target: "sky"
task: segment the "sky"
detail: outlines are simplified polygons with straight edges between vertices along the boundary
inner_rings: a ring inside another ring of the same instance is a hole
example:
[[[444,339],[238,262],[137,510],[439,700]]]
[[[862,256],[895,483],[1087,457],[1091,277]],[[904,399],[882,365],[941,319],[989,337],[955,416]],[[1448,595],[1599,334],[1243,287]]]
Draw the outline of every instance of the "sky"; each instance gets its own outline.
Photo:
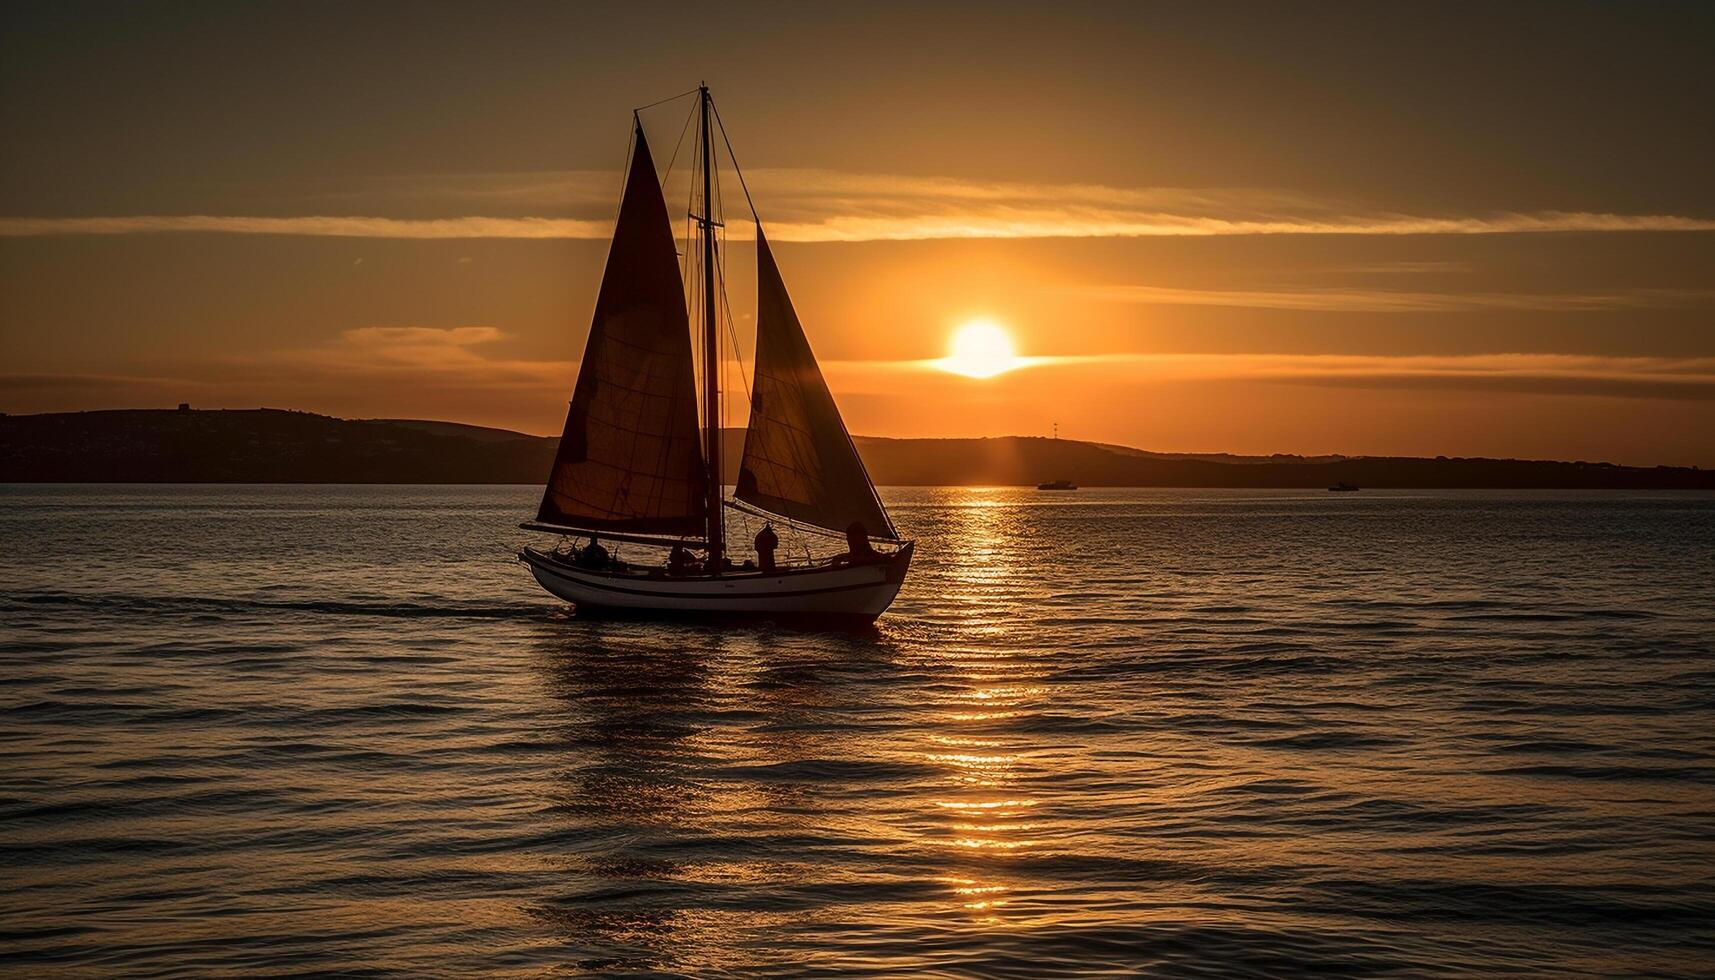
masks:
[[[426,417],[552,434],[563,420],[601,274],[635,107],[709,84],[798,311],[853,433],[896,436],[1059,435],[1157,450],[1542,457],[1715,466],[1715,8],[1707,4],[860,4],[841,11],[814,4],[6,4],[0,20],[0,412],[131,407],[289,407],[349,417]],[[742,192],[723,171],[736,378],[746,360],[754,268]],[[972,320],[1000,326],[1019,354],[1015,369],[978,379],[942,370],[951,338]],[[641,113],[677,217],[690,172],[677,147],[690,102],[680,99]],[[725,421],[742,424],[741,385]]]

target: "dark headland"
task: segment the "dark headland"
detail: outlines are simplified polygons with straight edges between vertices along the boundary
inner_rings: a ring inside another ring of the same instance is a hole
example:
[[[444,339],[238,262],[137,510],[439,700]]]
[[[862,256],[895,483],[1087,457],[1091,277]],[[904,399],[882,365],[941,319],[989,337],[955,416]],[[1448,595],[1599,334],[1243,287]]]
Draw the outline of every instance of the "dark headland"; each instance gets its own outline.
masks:
[[[421,420],[347,420],[297,411],[257,410],[127,410],[0,416],[0,482],[454,483],[541,483],[547,473],[558,440],[492,428]],[[1034,437],[903,439],[856,437],[856,444],[875,482],[882,485],[1034,485],[1046,479],[1066,479],[1082,486],[1281,488],[1322,488],[1341,482],[1369,488],[1715,489],[1715,470],[1679,467],[1629,467],[1604,463],[1475,458],[1245,456],[1153,453],[1113,445]],[[735,468],[742,432],[728,432],[729,458]]]

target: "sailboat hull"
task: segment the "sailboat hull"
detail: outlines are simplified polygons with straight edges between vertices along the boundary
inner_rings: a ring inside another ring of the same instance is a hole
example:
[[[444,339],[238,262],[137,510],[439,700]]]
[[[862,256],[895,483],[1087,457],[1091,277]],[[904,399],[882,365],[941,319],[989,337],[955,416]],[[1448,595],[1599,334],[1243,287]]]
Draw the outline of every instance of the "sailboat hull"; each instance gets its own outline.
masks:
[[[736,571],[719,576],[672,577],[629,570],[595,570],[576,567],[549,552],[526,547],[518,555],[546,591],[575,605],[581,614],[610,615],[770,618],[816,624],[847,625],[871,622],[887,609],[899,591],[911,561],[913,547],[910,543],[883,561],[870,564],[814,567],[773,572]]]

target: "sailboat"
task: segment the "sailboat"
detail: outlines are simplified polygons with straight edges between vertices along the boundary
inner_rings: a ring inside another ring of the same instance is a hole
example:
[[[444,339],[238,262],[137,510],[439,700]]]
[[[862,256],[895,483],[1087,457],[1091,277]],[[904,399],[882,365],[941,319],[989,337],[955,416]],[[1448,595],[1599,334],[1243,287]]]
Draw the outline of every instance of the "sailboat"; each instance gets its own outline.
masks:
[[[779,618],[841,625],[874,621],[892,603],[909,570],[915,543],[900,537],[855,449],[786,290],[754,207],[757,280],[756,339],[748,424],[734,492],[726,497],[722,466],[721,310],[725,307],[711,120],[719,121],[707,86],[698,87],[694,111],[700,118],[693,190],[700,178],[694,248],[688,242],[684,276],[664,195],[638,112],[633,113],[633,150],[593,319],[562,435],[537,515],[521,528],[563,536],[559,548],[524,547],[517,555],[544,589],[589,614],[669,614]],[[844,539],[844,553],[775,563],[770,553],[736,561],[729,553],[726,524],[729,510],[808,535]],[[665,562],[626,563],[611,558],[598,540],[671,549]],[[691,331],[692,316],[698,320],[701,386]],[[581,551],[569,547],[580,535],[591,540]]]

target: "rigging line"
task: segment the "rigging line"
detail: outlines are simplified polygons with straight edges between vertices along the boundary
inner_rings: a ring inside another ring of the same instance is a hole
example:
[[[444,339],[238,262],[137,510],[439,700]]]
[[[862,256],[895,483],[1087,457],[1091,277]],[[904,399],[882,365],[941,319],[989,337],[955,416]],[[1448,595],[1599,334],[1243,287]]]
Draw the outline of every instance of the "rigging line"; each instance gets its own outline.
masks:
[[[679,153],[682,148],[685,136],[691,121],[695,114],[695,105],[687,115],[687,116],[666,171],[659,179],[663,187],[669,179]]]
[[[806,537],[813,536],[835,539],[844,539],[842,533],[803,522],[784,514],[777,514],[735,499],[726,503],[729,508],[754,515],[770,522],[783,522],[786,527],[797,533]]]
[[[680,253],[681,263],[681,280],[683,288],[687,291],[685,300],[687,308],[688,320],[691,312],[692,295],[690,279],[691,272],[690,263],[690,258],[692,250],[692,229],[691,204],[688,200],[684,222],[684,231],[685,235],[684,248]],[[694,173],[691,181],[693,188],[695,183]],[[696,167],[693,161],[693,172]],[[679,245],[676,240],[675,246]]]
[[[814,536],[842,540],[846,537],[842,532],[801,521],[784,514],[778,514],[735,499],[726,502],[726,507],[743,512],[747,512],[770,522],[784,522],[790,528],[807,536]],[[867,534],[868,540],[892,544],[900,544],[902,539],[871,534]]]
[[[720,115],[714,100],[710,97],[708,102],[716,123],[719,128],[735,173],[738,177],[740,185],[755,222],[760,226],[760,220],[746,182]],[[840,427],[852,454],[857,460],[869,489],[870,496],[887,525],[887,531],[897,534],[897,529],[893,527],[873,482],[870,478],[848,430],[841,418]]]
[[[693,209],[697,170],[697,155],[693,154],[692,169],[685,215],[685,248],[682,254],[682,272],[681,281],[686,291],[687,321],[694,321],[695,299],[699,292],[693,288],[691,258],[693,250]],[[697,345],[693,345],[693,359],[695,364],[695,353]],[[703,451],[699,448],[699,458]]]
[[[744,372],[742,354],[730,305],[730,299],[725,287],[724,264],[720,280],[720,298],[727,315],[727,331],[732,340],[735,359],[739,372],[740,379],[745,391],[747,406],[751,400],[750,386]]]
[[[730,402],[731,378],[731,366],[723,354],[721,360],[722,392],[729,397],[723,397],[721,407],[721,417],[723,432],[725,427],[727,413],[731,407]],[[719,312],[726,307],[725,302],[717,303],[717,321],[719,318]],[[720,338],[724,341],[731,331],[729,322],[727,331]],[[719,287],[724,293],[724,285]]]
[[[726,315],[726,335],[731,341],[731,348],[734,355],[733,366],[737,372],[745,395],[746,416],[747,424],[751,400],[750,387],[744,373],[744,365],[724,279],[724,265],[719,280],[720,305]],[[726,363],[723,357],[723,378],[727,377]]]
[[[721,118],[717,106],[711,96],[709,103],[721,135],[734,171],[737,176],[748,207],[751,212],[753,220],[760,227],[760,221],[741,168],[736,159],[736,154],[731,144],[729,135],[724,126],[724,122]],[[809,473],[808,468],[802,465],[802,459],[794,459],[795,468],[801,473]],[[747,382],[746,389],[747,400],[751,401],[754,407],[754,399]],[[734,340],[736,349],[737,342],[735,333]]]
[[[717,107],[711,97],[709,103],[717,125],[720,129],[723,141],[732,164],[734,172],[738,177],[747,204],[752,214],[753,221],[758,225],[760,239],[760,219],[749,191],[740,166],[736,159],[736,154],[731,145],[730,138],[725,128]],[[811,472],[811,468],[805,465],[794,441],[793,450],[793,467],[801,475],[806,475]],[[879,509],[881,505],[873,487],[873,482],[869,480],[865,471],[865,479],[870,485],[870,493]],[[844,432],[843,419],[841,425],[854,457],[856,453],[855,446],[851,443],[849,434]],[[754,398],[747,384],[746,389],[747,396],[751,401],[754,412]],[[885,517],[886,511],[882,508],[881,512]],[[891,531],[894,529],[888,526],[887,530]],[[760,295],[757,299],[760,305]],[[760,330],[760,315],[758,325]],[[859,466],[863,466],[860,459]]]
[[[726,332],[732,343],[732,350],[742,386],[745,392],[747,411],[751,402],[751,388],[745,375],[741,347],[736,332],[736,322],[731,310],[730,299],[726,286],[724,267],[724,260],[718,252],[716,258],[717,281],[721,307],[726,313]],[[727,229],[723,223],[720,230],[723,251],[729,241]],[[722,212],[724,218],[724,204],[717,184],[717,201],[722,201]]]
[[[709,172],[706,179],[713,192],[713,201],[705,201],[705,215],[714,224],[714,233],[708,237],[712,248],[705,260],[716,291],[724,292],[725,287],[721,264],[721,254],[725,244],[724,203],[721,192],[721,183],[718,165],[718,152],[708,152],[707,157]],[[720,309],[718,303],[712,313],[712,318],[716,323],[714,355],[718,363],[717,369],[724,389],[726,380],[725,360],[721,350],[722,333],[718,328]],[[717,394],[717,440],[721,439],[725,421],[726,401]],[[713,134],[704,133],[705,140]],[[720,478],[724,481],[724,473]]]
[[[709,103],[727,149],[729,157],[733,164],[733,169],[738,178],[748,206],[752,214],[753,220],[760,225],[760,221],[743,175],[742,170],[737,161],[730,142],[730,138],[719,115],[718,109],[711,96]]]
[[[721,306],[726,315],[727,336],[731,339],[735,362],[745,396],[747,422],[753,398],[742,355],[742,347],[736,333],[736,320],[732,312],[724,272],[724,261],[717,255],[718,282]],[[720,231],[723,247],[730,241],[728,230],[723,222]],[[733,163],[734,173],[738,172],[736,161],[732,156],[730,144],[727,140],[723,129],[723,141],[727,142],[728,156]],[[724,200],[717,185],[717,198],[722,204],[722,213],[724,219]],[[748,202],[748,190],[745,196]]]
[[[693,153],[692,172],[688,190],[686,218],[686,260],[691,272],[684,279],[688,293],[689,321],[693,324],[699,323],[702,316],[702,277],[707,275],[707,259],[702,249],[697,248],[695,238],[700,237],[696,229],[696,193],[702,168],[700,153]],[[712,382],[703,343],[692,343],[694,364],[700,366],[702,380],[705,387]],[[706,448],[699,433],[698,459],[702,461],[706,476],[707,467]],[[698,411],[700,423],[706,426],[710,420],[704,417],[704,402],[699,398]]]
[[[699,89],[693,89],[678,95],[672,96],[638,107],[634,108],[634,114],[666,103],[698,93]]]
[[[616,230],[620,213],[622,212],[626,186],[628,183],[632,160],[636,148],[637,136],[641,125],[634,112],[634,124],[628,135],[628,146],[624,164],[620,174],[620,190],[613,218]]]
[[[681,256],[682,266],[682,285],[685,291],[683,299],[686,308],[688,325],[695,320],[697,297],[697,291],[692,283],[696,274],[696,261],[691,237],[693,233],[688,204],[685,222],[685,249]],[[697,343],[691,342],[691,348],[694,379],[699,368],[700,356]],[[697,411],[700,424],[701,400],[697,398]],[[698,459],[700,460],[703,452],[699,435]],[[693,397],[696,393],[693,385]]]

